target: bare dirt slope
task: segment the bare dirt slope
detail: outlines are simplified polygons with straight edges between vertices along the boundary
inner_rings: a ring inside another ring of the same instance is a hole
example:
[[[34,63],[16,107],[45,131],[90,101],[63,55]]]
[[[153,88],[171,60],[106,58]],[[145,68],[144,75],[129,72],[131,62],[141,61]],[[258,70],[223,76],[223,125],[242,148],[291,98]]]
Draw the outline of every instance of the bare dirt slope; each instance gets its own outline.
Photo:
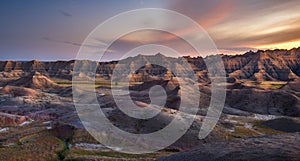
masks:
[[[157,160],[160,161],[216,161],[223,160],[226,161],[239,161],[243,160],[247,161],[254,160],[283,161],[281,160],[290,161],[295,161],[300,159],[300,152],[299,154],[300,146],[300,133],[291,133],[289,134],[274,135],[268,136],[258,137],[238,139],[229,141],[218,142],[209,144],[205,144],[193,149],[166,157],[163,157]]]

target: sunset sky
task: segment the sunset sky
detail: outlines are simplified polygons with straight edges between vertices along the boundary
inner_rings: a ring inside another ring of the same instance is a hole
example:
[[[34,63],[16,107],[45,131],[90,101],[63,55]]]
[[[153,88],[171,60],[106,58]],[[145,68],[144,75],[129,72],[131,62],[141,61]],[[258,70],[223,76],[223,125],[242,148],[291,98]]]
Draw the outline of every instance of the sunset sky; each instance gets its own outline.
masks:
[[[37,59],[40,60],[67,60],[74,59],[82,42],[92,30],[104,21],[109,18],[125,11],[142,8],[161,8],[173,10],[183,14],[191,18],[200,24],[209,34],[216,44],[220,52],[226,54],[241,54],[249,50],[266,49],[288,49],[300,46],[300,1],[296,0],[292,1],[272,0],[263,1],[259,0],[211,0],[207,1],[195,0],[146,0],[106,1],[92,0],[88,1],[80,0],[18,0],[2,0],[0,6],[0,17],[1,21],[0,30],[0,59],[27,60]],[[131,48],[140,44],[161,42],[163,40],[165,44],[176,44],[180,47],[180,42],[177,38],[164,33],[154,32],[149,31],[142,33],[134,33],[121,38],[108,55],[106,59],[115,59],[126,48]],[[194,34],[188,28],[182,34]],[[190,55],[182,50],[182,55]],[[118,31],[119,26],[113,28]]]

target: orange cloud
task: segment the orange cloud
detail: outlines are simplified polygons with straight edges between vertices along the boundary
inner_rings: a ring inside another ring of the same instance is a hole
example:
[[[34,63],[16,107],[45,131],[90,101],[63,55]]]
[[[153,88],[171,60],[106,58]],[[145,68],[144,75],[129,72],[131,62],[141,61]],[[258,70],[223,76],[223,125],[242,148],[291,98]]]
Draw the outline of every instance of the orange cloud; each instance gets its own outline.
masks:
[[[234,7],[234,5],[232,1],[230,0],[223,0],[222,2],[218,3],[209,9],[209,10],[210,11],[203,15],[201,15],[197,21],[203,28],[208,28],[219,23],[220,22],[226,19],[230,14]]]
[[[229,16],[234,7],[234,5],[232,1],[230,0],[223,0],[223,1],[214,5],[207,10],[209,11],[204,13],[204,14],[199,15],[198,14],[196,19],[194,19],[199,25],[205,29],[206,29],[223,21]],[[192,34],[195,32],[194,29],[195,28],[189,27],[186,28],[181,30],[182,31],[177,31],[177,32],[179,35],[180,36]],[[167,37],[164,37],[164,40],[168,40],[176,38],[175,37],[175,35],[167,35]]]
[[[300,39],[299,39],[295,41],[291,41],[278,43],[269,44],[258,46],[255,48],[264,49],[289,49],[296,48],[300,46]]]

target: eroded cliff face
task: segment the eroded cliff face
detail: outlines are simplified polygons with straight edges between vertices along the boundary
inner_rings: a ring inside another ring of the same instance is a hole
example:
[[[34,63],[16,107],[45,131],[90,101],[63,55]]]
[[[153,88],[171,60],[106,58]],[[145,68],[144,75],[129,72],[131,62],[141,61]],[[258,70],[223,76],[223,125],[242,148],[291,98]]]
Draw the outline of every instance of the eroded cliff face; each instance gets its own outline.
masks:
[[[251,51],[241,55],[230,56],[228,55],[221,55],[228,78],[229,77],[237,79],[248,79],[258,81],[287,81],[295,79],[300,76],[300,48],[295,48],[290,50],[270,50],[253,52]],[[164,61],[164,67],[158,66],[153,66],[145,72],[143,73],[136,73],[134,74],[157,75],[166,72],[166,68],[173,69],[175,74],[187,76],[189,69],[193,69],[200,81],[205,82],[209,81],[208,74],[205,62],[208,58],[196,57],[182,57],[177,59],[163,56],[162,54],[158,54],[151,56],[139,55],[133,58],[131,57],[119,62],[115,61],[109,62],[91,62],[86,60],[76,61],[79,68],[88,66],[92,67],[96,67],[96,72],[98,76],[104,76],[110,78],[116,65],[130,67],[128,68],[133,68],[142,64],[144,65],[150,62],[149,60],[155,60]],[[43,62],[35,60],[26,62],[14,61],[0,61],[0,76],[3,78],[21,77],[29,73],[36,71],[48,76],[58,78],[71,80],[72,77],[75,60],[67,61]],[[183,62],[189,63],[189,67],[185,66]],[[223,64],[213,64],[217,67]],[[139,77],[139,75],[132,75],[135,77]]]
[[[11,114],[0,112],[0,126],[4,126],[2,125],[8,126],[12,126],[20,124],[26,121],[26,117],[24,116]]]
[[[300,48],[289,50],[269,50],[265,51],[249,52],[243,55],[237,56],[223,56],[223,58],[226,70],[230,77],[234,77],[240,79],[249,79],[259,81],[276,81],[274,80],[283,81],[287,81],[293,79],[298,78],[300,74],[299,72],[300,58]]]

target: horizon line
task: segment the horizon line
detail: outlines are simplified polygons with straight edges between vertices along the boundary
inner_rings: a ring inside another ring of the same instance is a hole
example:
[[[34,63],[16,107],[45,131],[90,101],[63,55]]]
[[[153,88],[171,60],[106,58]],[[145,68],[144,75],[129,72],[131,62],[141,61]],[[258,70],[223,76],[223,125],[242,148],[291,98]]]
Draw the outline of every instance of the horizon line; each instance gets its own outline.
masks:
[[[145,56],[154,56],[158,54],[160,54],[166,57],[175,58],[187,57],[192,58],[205,58],[207,57],[219,55],[224,56],[240,56],[244,55],[248,53],[257,53],[263,51],[274,51],[278,50],[289,51],[297,49],[300,49],[300,46],[296,47],[294,47],[290,49],[263,49],[249,50],[243,53],[237,54],[229,54],[219,53],[206,55],[205,57],[199,55],[199,56],[182,55],[177,57],[167,56],[162,53],[159,52],[154,55],[141,54],[135,55],[138,56],[140,55]],[[27,62],[33,61],[46,62],[50,62],[67,61],[75,61],[79,60],[83,61],[88,60],[88,61],[92,61],[94,60],[82,59],[78,59],[74,58],[76,59],[64,59],[50,60],[32,59],[22,59],[24,60],[16,59],[0,59],[0,61],[4,61]],[[99,62],[113,62],[122,60],[123,59],[116,60],[112,59],[114,60],[100,61],[96,61]],[[124,58],[125,59],[132,57],[136,57],[134,56],[131,56]]]

